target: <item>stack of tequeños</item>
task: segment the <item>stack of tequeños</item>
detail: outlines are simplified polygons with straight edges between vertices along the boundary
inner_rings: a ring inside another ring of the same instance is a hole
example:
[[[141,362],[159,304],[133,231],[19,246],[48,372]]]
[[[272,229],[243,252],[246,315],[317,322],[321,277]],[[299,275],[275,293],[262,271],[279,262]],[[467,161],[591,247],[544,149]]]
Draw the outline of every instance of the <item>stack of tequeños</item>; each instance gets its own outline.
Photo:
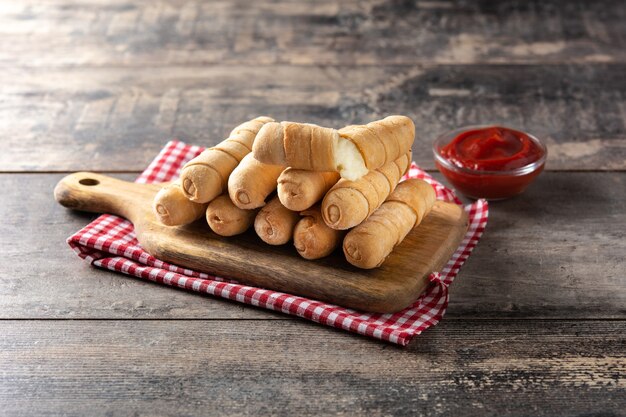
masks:
[[[415,135],[415,126],[409,117],[395,115],[363,125],[351,125],[338,130],[305,123],[277,122],[268,117],[258,117],[236,127],[225,140],[214,147],[207,149],[184,166],[179,179],[166,185],[155,197],[153,208],[158,219],[165,225],[176,226],[190,223],[205,215],[210,228],[220,236],[232,236],[243,233],[253,225],[258,236],[270,245],[282,245],[292,240],[298,253],[306,259],[315,259],[330,255],[343,241],[343,250],[347,261],[358,267],[368,269],[380,266],[394,249],[413,228],[418,226],[431,209],[435,201],[435,192],[429,184],[421,180],[413,179],[398,183],[411,164],[411,148]]]

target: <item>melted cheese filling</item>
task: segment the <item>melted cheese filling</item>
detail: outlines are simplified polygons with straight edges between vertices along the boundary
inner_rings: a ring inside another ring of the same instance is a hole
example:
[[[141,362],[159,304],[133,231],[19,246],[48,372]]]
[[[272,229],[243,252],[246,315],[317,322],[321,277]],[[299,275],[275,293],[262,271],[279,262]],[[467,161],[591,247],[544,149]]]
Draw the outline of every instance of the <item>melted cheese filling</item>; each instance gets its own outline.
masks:
[[[340,173],[341,177],[353,181],[358,179],[369,172],[365,165],[363,158],[355,145],[350,141],[339,136],[337,136],[335,147],[335,162],[336,170]]]

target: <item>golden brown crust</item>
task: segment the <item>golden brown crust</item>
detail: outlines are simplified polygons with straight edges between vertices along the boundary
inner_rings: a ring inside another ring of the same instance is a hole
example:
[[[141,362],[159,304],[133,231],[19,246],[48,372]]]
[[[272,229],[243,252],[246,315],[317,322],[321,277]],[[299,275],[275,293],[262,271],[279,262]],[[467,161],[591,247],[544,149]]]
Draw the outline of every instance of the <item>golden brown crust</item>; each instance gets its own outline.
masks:
[[[335,130],[307,123],[282,122],[283,132],[282,137],[285,155],[284,164],[291,167],[315,171],[333,171],[335,167],[334,145],[337,134]],[[279,135],[275,135],[273,140],[279,140]]]
[[[416,217],[414,226],[417,226],[430,211],[436,200],[436,194],[432,186],[423,180],[415,179],[409,179],[404,182],[405,186],[397,188],[389,197],[386,201],[393,201],[402,202],[412,209]]]
[[[258,210],[247,210],[241,209],[235,206],[228,195],[222,194],[211,201],[206,209],[206,220],[211,229],[217,234],[223,236],[233,236],[245,232],[253,223]]]
[[[369,218],[349,232],[343,242],[343,249],[347,260],[353,265],[361,268],[368,269],[380,266],[390,254],[395,246],[399,244],[414,227],[418,226],[425,216],[431,210],[436,198],[434,190],[429,184],[422,180],[416,179],[411,179],[399,184],[396,189],[389,197]]]
[[[366,166],[370,170],[376,169],[388,163],[397,159],[410,150],[415,137],[415,127],[411,119],[405,116],[393,115],[377,121],[371,122],[366,125],[356,125],[348,126],[339,130],[339,135],[343,138],[350,140],[359,150]]]
[[[242,124],[233,129],[230,136],[215,147],[207,149],[198,156],[187,163],[181,171],[181,182],[183,191],[188,199],[200,203],[206,203],[222,193],[227,184],[228,177],[244,156],[250,153],[257,131],[265,124],[273,119],[266,117],[259,117]]]
[[[364,160],[366,167],[370,170],[375,169],[383,165],[385,162],[387,151],[382,140],[370,129],[365,125],[350,125],[339,130],[339,135],[343,138],[351,141],[356,146]]]
[[[190,223],[200,218],[206,209],[206,204],[195,203],[187,199],[182,191],[180,179],[163,187],[156,195],[153,201],[153,211],[160,223],[169,226],[176,226]]]
[[[346,160],[362,159],[366,169],[371,170],[376,169],[398,158],[410,150],[415,134],[414,124],[407,116],[391,116],[365,125],[353,125],[337,130],[311,124],[291,122],[267,123],[259,132],[253,146],[253,155],[261,162],[272,164],[280,164],[300,169],[319,171],[334,171],[339,170],[336,146],[337,142],[345,139],[355,145],[357,151],[349,151],[359,154]]]
[[[293,239],[295,248],[302,257],[306,259],[318,259],[327,256],[335,250],[339,245],[345,232],[329,228],[323,221],[319,205],[315,205],[309,209],[300,213],[302,217],[296,225],[294,231]]]
[[[342,187],[328,193],[324,199],[322,205],[323,219],[329,227],[339,230],[345,230],[359,223],[368,217],[369,213],[370,204],[363,192],[358,189],[350,187]]]
[[[277,194],[282,204],[289,209],[295,211],[299,211],[306,210],[320,200],[326,193],[339,179],[339,175],[337,172],[319,171],[310,171],[292,168],[288,168],[281,173],[278,180]]]
[[[252,153],[256,159],[264,163],[276,165],[286,165],[286,159],[284,143],[283,128],[282,124],[277,122],[272,122],[264,125],[259,131],[252,146]]]
[[[285,167],[266,164],[255,159],[252,154],[247,154],[233,171],[228,180],[228,192],[233,203],[240,208],[249,210],[263,206],[268,195],[272,193],[277,187],[277,179]]]
[[[410,163],[410,152],[376,170],[375,170],[355,181],[351,181],[344,179],[339,180],[328,192],[322,201],[322,215],[327,225],[332,228],[342,230],[351,228],[361,223],[378,208],[395,188],[398,182]]]
[[[301,169],[325,171],[331,171],[335,169],[334,158],[334,143],[337,134],[335,130],[318,126],[313,124],[299,123],[286,121],[279,123],[272,123],[265,126],[260,130],[253,146],[253,153],[256,159],[262,162],[272,164],[280,164]]]
[[[310,124],[310,146],[311,152],[309,158],[309,165],[311,170],[320,171],[335,171],[335,144],[338,138],[338,134],[335,129],[327,128]]]
[[[299,214],[284,207],[280,202],[278,197],[273,197],[258,213],[254,222],[254,227],[257,234],[263,241],[271,245],[281,245],[287,243],[292,238],[294,228],[299,218]]]
[[[283,131],[284,137],[283,141],[285,153],[285,165],[302,168],[311,169],[313,168],[311,158],[311,129],[310,125],[290,122],[282,122]]]
[[[362,224],[349,231],[343,242],[343,250],[348,262],[360,268],[369,269],[380,266],[398,243],[407,235],[414,223],[414,214],[406,205],[396,202],[389,202],[384,204]]]

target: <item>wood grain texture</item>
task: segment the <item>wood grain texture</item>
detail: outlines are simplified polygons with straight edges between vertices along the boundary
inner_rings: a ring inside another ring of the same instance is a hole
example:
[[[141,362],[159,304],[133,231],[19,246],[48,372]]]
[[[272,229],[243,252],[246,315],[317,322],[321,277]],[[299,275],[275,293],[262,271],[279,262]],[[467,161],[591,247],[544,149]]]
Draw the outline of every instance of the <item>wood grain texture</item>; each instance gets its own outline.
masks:
[[[260,318],[269,319],[286,317],[221,299],[205,297],[94,268],[78,258],[65,242],[68,236],[83,227],[96,216],[91,214],[70,211],[58,205],[52,195],[53,188],[63,175],[5,175],[0,175],[0,186],[5,192],[0,209],[0,308],[0,318],[188,318]],[[122,175],[122,179],[133,180],[137,174]]]
[[[626,182],[625,173],[544,173],[523,195],[515,199],[492,204],[488,227],[481,241],[451,288],[450,302],[446,318],[516,317],[549,318],[626,318],[625,232],[615,225],[626,224],[626,196],[623,192]],[[244,318],[289,319],[285,316],[210,297],[205,297],[92,268],[74,254],[65,243],[66,237],[85,225],[93,216],[65,209],[52,199],[52,190],[62,175],[38,174],[0,175],[0,186],[8,198],[0,207],[0,281],[0,318],[190,318]],[[122,179],[132,179],[133,175],[124,175]]]
[[[55,414],[88,416],[103,415],[196,415],[200,410],[207,415],[344,415],[523,416],[621,416],[626,405],[626,322],[614,322],[446,320],[404,349],[298,320],[274,322],[250,321],[0,321],[0,368],[2,372],[0,404],[7,415]]]
[[[621,225],[626,225],[626,175],[622,173],[571,173],[543,174],[521,195],[513,199],[490,203],[490,217],[485,233],[475,251],[463,268],[459,279],[451,288],[451,303],[447,314],[463,317],[593,317],[599,314],[608,317],[624,318],[626,302],[626,229]],[[484,299],[484,289],[488,286],[494,298]],[[607,305],[615,305],[613,313],[603,315]],[[492,309],[494,301],[498,306],[498,312]]]
[[[138,241],[147,252],[158,259],[198,271],[238,280],[243,283],[301,296],[363,311],[386,313],[397,312],[413,304],[429,283],[428,276],[443,267],[464,238],[468,225],[468,217],[462,208],[453,203],[437,202],[417,227],[411,230],[380,267],[368,270],[359,269],[349,264],[339,249],[326,258],[313,261],[301,258],[291,242],[278,246],[267,245],[251,230],[243,234],[227,238],[217,235],[210,230],[204,219],[181,227],[166,227],[156,220],[151,203],[161,186],[155,184],[137,184],[90,172],[77,172],[62,178],[54,189],[54,197],[62,206],[77,210],[118,215],[132,221]]]
[[[128,69],[118,68],[84,69],[6,69],[0,72],[0,102],[0,133],[7,151],[0,153],[0,171],[91,170],[142,170],[166,142],[173,137],[198,145],[216,145],[236,124],[265,113],[279,120],[305,121],[336,128],[352,123],[364,123],[393,114],[404,114],[415,120],[417,137],[413,149],[413,158],[425,168],[432,169],[431,143],[440,133],[467,124],[502,123],[530,131],[547,142],[549,150],[547,170],[626,170],[626,65],[598,65],[577,65],[519,66],[515,65],[335,67],[302,67],[286,66],[256,67],[231,66]]]
[[[67,211],[53,201],[50,193],[61,175],[0,174],[0,318],[20,319],[0,322],[0,415],[225,415],[270,414],[278,415],[595,416],[625,415],[625,261],[625,173],[546,173],[522,197],[491,205],[491,218],[485,236],[453,285],[446,319],[402,349],[274,313],[165,287],[91,268],[67,248],[64,239],[94,216]],[[345,122],[367,122],[393,112],[412,116],[421,130],[413,158],[431,170],[430,143],[440,132],[468,123],[504,122],[546,138],[551,152],[547,170],[625,171],[626,167],[626,41],[625,8],[621,0],[575,1],[548,0],[320,1],[172,0],[0,0],[0,171],[140,171],[172,136],[201,145],[216,144],[235,124],[260,114],[339,127]],[[63,320],[87,318],[123,320],[117,321]]]
[[[162,0],[149,2],[138,0],[106,0],[73,2],[68,0],[32,0],[17,2],[5,1],[5,12],[0,19],[0,65],[36,67],[65,66],[107,66],[154,67],[197,64],[228,64],[367,65],[433,63],[499,63],[626,62],[626,31],[623,24],[626,14],[619,0],[579,1],[456,1],[452,0],[416,1],[351,0],[347,1],[300,1],[282,0],[271,2]]]

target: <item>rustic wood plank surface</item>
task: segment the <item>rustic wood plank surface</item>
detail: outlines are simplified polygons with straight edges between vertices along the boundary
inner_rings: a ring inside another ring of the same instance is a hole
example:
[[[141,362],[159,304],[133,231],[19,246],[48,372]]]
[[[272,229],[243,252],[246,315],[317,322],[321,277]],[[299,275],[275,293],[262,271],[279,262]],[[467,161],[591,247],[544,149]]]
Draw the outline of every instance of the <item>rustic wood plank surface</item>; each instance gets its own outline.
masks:
[[[115,68],[85,69],[7,69],[0,72],[0,101],[0,135],[11,152],[0,152],[0,171],[142,170],[168,139],[175,137],[197,145],[216,145],[236,124],[264,113],[281,120],[306,121],[336,128],[352,123],[364,123],[396,113],[409,115],[416,122],[418,139],[415,143],[413,157],[424,168],[433,169],[431,143],[439,134],[462,125],[503,122],[532,132],[545,140],[549,147],[548,168],[568,170],[626,170],[626,65],[578,65],[520,66],[515,65],[328,67],[306,67],[282,66],[260,67],[228,66],[133,69]]]
[[[626,173],[549,173],[544,174],[522,197],[493,204],[487,231],[451,289],[451,299],[447,317],[625,318],[626,292],[624,288],[626,265],[626,231],[615,225],[626,224]],[[18,175],[0,175],[0,188],[13,197],[0,207],[0,249],[0,283],[0,318],[278,318],[285,317],[229,302],[170,289],[135,279],[90,268],[73,253],[65,243],[66,238],[94,217],[65,209],[52,200],[52,191],[62,174],[22,174]],[[119,178],[130,180],[136,175],[127,173]]]
[[[45,175],[22,174],[18,175],[0,175],[0,184],[12,198],[0,205],[0,218],[4,219],[0,226],[0,318],[220,318],[272,318],[271,314],[233,302],[191,294],[90,267],[87,263],[78,259],[65,242],[66,238],[93,219],[95,215],[68,210],[57,204],[52,196],[53,188],[63,175]],[[135,179],[137,174],[128,174],[121,177],[127,180]]]
[[[355,340],[353,335],[301,321],[213,321],[6,321],[0,323],[0,367],[4,384],[0,384],[0,404],[7,415],[57,414],[70,415],[195,415],[200,411],[205,415],[398,415],[481,416],[485,415],[534,416],[574,415],[622,416],[626,402],[626,322],[596,321],[523,321],[447,320],[404,349],[370,340]]]
[[[6,11],[0,21],[0,65],[45,66],[115,66],[150,67],[183,64],[283,64],[310,65],[351,64],[364,65],[434,63],[499,63],[626,62],[625,12],[620,1],[608,0],[590,2],[550,0],[545,1],[461,1],[443,0],[418,2],[373,0],[323,1],[297,1],[251,2],[246,0],[201,2],[184,0],[151,1],[133,0],[106,0],[69,2],[65,0],[32,0],[23,2],[5,1]]]
[[[626,308],[626,172],[626,8],[621,0],[582,1],[540,0],[328,1],[160,0],[0,0],[0,188],[0,415],[247,415],[368,415],[619,416],[626,410]],[[403,349],[268,311],[194,294],[91,268],[67,247],[64,239],[94,217],[65,210],[52,201],[52,188],[65,172],[80,170],[112,172],[131,180],[171,137],[201,145],[213,145],[238,122],[260,114],[338,127],[348,123],[369,121],[393,113],[405,113],[419,126],[414,158],[425,168],[433,170],[429,144],[439,133],[466,124],[498,122],[526,129],[545,139],[550,150],[547,170],[523,196],[490,205],[490,221],[484,237],[454,283],[446,318]]]

